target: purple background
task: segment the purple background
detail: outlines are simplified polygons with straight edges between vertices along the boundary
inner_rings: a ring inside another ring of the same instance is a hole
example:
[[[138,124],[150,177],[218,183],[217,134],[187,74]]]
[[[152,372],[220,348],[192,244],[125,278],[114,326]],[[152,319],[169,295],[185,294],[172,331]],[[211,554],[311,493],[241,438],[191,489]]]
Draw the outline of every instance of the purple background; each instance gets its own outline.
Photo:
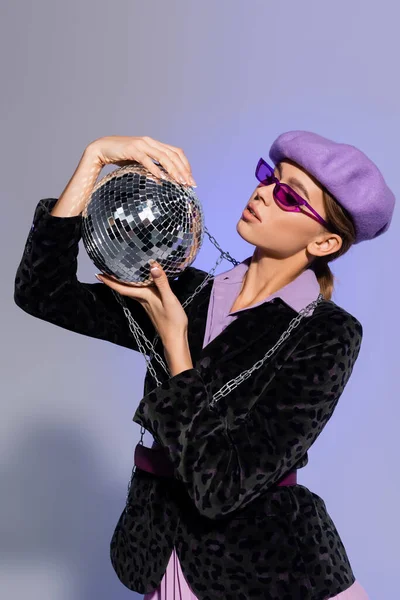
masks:
[[[120,585],[109,562],[109,541],[123,506],[139,429],[131,420],[142,394],[145,360],[137,353],[67,331],[24,314],[12,301],[15,274],[39,198],[59,195],[71,176],[87,143],[103,135],[146,135],[183,148],[192,165],[208,228],[225,250],[241,261],[254,249],[237,235],[235,226],[256,184],[254,169],[260,154],[267,158],[269,146],[281,131],[305,128],[360,147],[378,164],[395,193],[399,195],[398,173],[400,112],[398,6],[396,1],[338,0],[334,3],[312,1],[275,3],[258,1],[86,1],[20,3],[4,0],[0,6],[2,90],[2,206],[1,235],[3,263],[2,307],[2,411],[1,426],[0,597],[39,600],[118,600],[140,597]],[[323,497],[346,547],[356,576],[372,599],[391,600],[396,597],[399,529],[398,441],[399,399],[398,249],[399,219],[396,211],[390,231],[371,243],[362,243],[332,266],[338,278],[334,300],[355,315],[364,325],[364,343],[352,377],[328,426],[311,449],[309,466],[299,472],[299,481]],[[206,238],[194,265],[209,270],[217,260],[217,251]],[[78,276],[82,281],[95,282],[96,270],[81,245]],[[217,272],[231,268],[224,260]]]

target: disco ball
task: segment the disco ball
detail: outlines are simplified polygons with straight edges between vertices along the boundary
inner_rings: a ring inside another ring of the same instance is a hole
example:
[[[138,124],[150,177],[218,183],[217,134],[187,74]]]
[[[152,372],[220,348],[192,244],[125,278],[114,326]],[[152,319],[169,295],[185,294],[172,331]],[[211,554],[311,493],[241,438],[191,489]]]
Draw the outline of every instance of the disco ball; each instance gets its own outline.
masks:
[[[152,284],[149,261],[153,259],[158,261],[169,279],[176,277],[194,261],[202,245],[204,234],[204,216],[202,207],[192,188],[178,183],[158,164],[166,179],[157,178],[141,164],[133,163],[115,170],[104,177],[95,185],[82,213],[82,238],[85,249],[90,258],[98,269],[116,280],[127,284],[132,283],[145,286]]]

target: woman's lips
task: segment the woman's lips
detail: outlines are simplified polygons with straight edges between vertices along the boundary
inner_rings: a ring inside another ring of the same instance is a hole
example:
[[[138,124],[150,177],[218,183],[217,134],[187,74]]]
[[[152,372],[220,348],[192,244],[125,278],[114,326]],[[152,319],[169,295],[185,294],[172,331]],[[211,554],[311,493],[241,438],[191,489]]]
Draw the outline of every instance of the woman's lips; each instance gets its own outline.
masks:
[[[243,220],[248,221],[255,221],[259,222],[261,221],[246,208],[243,212],[242,215]]]

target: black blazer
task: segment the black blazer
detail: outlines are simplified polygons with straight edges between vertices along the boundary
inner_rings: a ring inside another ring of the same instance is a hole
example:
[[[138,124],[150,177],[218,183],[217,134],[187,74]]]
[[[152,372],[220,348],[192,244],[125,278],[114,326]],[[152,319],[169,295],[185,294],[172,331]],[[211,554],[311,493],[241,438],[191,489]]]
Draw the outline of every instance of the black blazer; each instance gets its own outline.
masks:
[[[123,584],[135,592],[148,593],[159,587],[174,545],[185,576],[199,600],[326,600],[349,588],[355,580],[346,551],[322,499],[303,485],[280,487],[276,485],[285,475],[308,464],[308,450],[328,422],[350,376],[360,348],[363,330],[357,319],[331,301],[323,301],[310,317],[306,317],[272,359],[211,408],[209,401],[221,386],[263,357],[297,313],[279,298],[243,312],[203,349],[207,312],[212,284],[212,279],[186,308],[189,320],[188,339],[194,367],[170,378],[152,359],[161,385],[158,389],[148,369],[145,377],[144,394],[132,419],[144,426],[165,449],[174,467],[174,478],[161,477],[136,469],[126,504],[117,523],[110,545],[112,565]],[[105,284],[81,282],[76,279],[78,246],[81,235],[81,217],[56,217],[48,214],[57,199],[41,199],[35,211],[34,220],[15,279],[15,303],[27,313],[72,331],[138,350],[121,306]],[[170,285],[182,303],[207,274],[191,266]],[[132,314],[151,341],[156,332],[142,305],[125,297]],[[163,355],[160,340],[156,350]]]

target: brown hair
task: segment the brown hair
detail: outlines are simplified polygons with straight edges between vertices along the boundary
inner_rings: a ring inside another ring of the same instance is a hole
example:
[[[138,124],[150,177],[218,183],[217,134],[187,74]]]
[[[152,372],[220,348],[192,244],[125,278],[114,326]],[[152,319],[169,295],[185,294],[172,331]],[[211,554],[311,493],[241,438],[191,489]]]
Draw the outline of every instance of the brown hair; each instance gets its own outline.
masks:
[[[330,268],[328,263],[338,258],[347,252],[354,243],[356,235],[353,221],[348,211],[341,206],[326,189],[323,189],[323,197],[326,216],[326,220],[330,226],[330,230],[338,234],[342,239],[342,246],[338,251],[325,257],[316,257],[311,264],[309,268],[313,270],[318,280],[320,286],[320,290],[326,300],[330,300],[333,294],[335,277]]]

